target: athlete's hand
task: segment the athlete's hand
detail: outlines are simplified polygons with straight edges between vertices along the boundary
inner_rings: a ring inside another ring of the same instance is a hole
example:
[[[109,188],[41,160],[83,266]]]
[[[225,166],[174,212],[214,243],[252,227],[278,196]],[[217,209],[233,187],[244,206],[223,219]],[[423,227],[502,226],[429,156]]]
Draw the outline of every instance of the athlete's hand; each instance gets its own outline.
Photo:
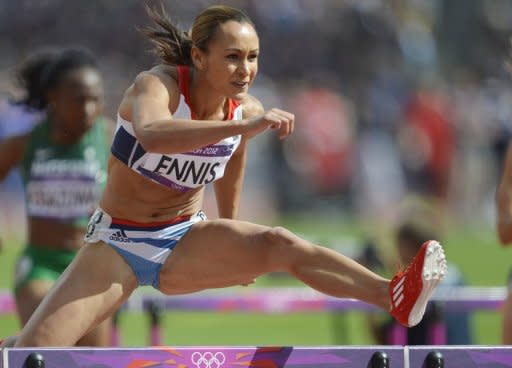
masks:
[[[254,137],[264,131],[268,128],[279,131],[279,138],[284,139],[293,132],[294,126],[294,114],[276,108],[272,108],[264,113],[263,115],[246,120],[247,129],[245,136],[248,138]]]
[[[251,279],[253,280],[250,280],[246,282],[241,283],[240,285],[246,287],[250,286],[250,285],[255,283],[256,281],[256,279]]]

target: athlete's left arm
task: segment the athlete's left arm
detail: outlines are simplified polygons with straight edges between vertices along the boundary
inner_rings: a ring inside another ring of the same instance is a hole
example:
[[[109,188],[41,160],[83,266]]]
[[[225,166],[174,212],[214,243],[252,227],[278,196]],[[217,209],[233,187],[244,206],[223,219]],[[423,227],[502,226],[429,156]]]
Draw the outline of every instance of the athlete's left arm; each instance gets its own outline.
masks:
[[[234,219],[237,217],[242,189],[246,163],[248,139],[242,135],[241,143],[229,161],[225,169],[224,176],[214,183],[217,205],[219,217]],[[260,115],[264,112],[262,104],[255,97],[249,96],[242,102],[243,106],[243,118],[245,119]]]

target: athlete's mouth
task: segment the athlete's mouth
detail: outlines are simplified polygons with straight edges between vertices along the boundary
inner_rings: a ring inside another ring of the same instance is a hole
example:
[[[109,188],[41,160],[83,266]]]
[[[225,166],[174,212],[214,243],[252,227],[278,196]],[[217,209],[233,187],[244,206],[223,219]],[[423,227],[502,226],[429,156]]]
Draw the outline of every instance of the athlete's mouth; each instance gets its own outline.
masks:
[[[249,85],[249,82],[232,82],[232,84],[240,88],[243,88]]]

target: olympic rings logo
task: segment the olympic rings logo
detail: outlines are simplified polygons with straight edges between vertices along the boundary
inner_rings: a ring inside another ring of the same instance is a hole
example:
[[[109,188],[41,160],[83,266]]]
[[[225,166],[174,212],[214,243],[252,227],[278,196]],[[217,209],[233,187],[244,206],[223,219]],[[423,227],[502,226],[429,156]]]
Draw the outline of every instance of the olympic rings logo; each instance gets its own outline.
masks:
[[[225,355],[221,352],[211,353],[213,352],[207,352],[203,353],[197,352],[193,352],[191,359],[192,363],[198,368],[218,368],[222,367],[226,360]]]

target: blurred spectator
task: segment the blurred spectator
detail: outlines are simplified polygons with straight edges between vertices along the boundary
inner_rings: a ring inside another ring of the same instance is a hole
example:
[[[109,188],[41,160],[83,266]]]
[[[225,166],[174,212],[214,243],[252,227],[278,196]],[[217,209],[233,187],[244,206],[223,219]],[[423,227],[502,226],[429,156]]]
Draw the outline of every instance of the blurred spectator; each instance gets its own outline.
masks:
[[[447,102],[440,90],[430,88],[421,87],[414,92],[405,106],[404,121],[399,134],[399,144],[404,168],[409,184],[409,189],[421,195],[433,196],[439,199],[446,200],[449,192],[451,173],[454,158],[455,140],[452,123],[447,112]]]
[[[291,98],[290,109],[294,112],[299,123],[296,127],[294,135],[284,142],[284,158],[294,174],[318,195],[342,192],[347,189],[352,173],[352,165],[353,124],[349,105],[343,97],[334,91],[324,88],[312,88],[299,91]]]

